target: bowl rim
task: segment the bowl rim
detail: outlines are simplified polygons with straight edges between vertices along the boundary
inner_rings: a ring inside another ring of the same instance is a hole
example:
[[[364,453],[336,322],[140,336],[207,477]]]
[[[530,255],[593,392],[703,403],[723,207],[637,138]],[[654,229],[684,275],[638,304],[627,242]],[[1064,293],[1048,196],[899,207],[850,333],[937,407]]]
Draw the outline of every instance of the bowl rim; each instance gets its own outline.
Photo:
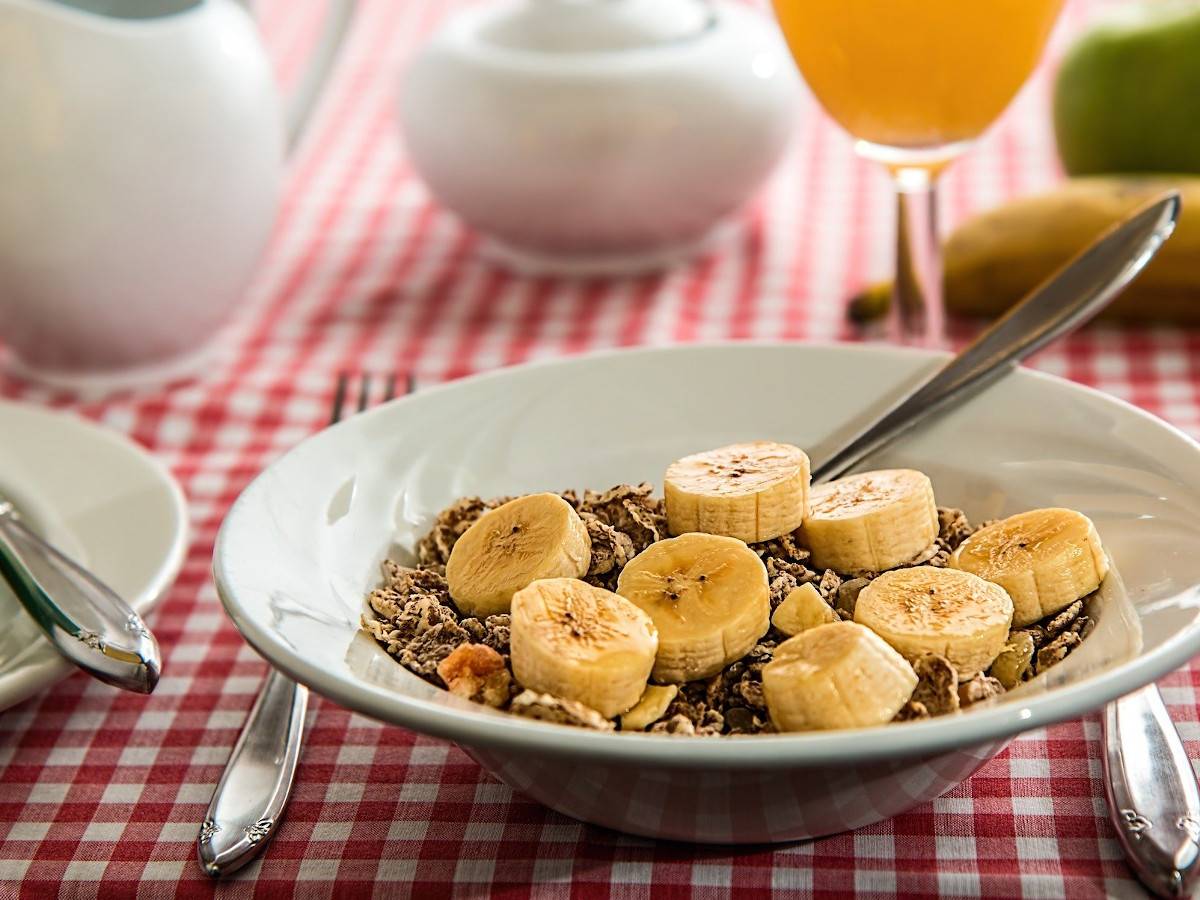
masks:
[[[922,756],[1004,740],[1025,731],[1082,716],[1175,670],[1200,653],[1200,626],[1176,634],[1151,651],[1075,682],[1032,697],[1029,703],[1003,703],[961,715],[872,728],[725,737],[718,739],[684,739],[671,735],[606,733],[540,722],[491,711],[482,714],[466,701],[446,703],[420,699],[340,673],[331,673],[294,653],[286,642],[246,614],[224,565],[233,524],[246,513],[263,489],[263,478],[306,444],[331,430],[355,427],[355,423],[413,400],[410,395],[360,414],[310,436],[275,460],[242,491],[223,520],[214,546],[213,571],[218,594],[229,618],[259,655],[288,676],[342,706],[385,722],[465,745],[583,759],[674,768],[763,769],[869,761]],[[421,398],[530,370],[587,364],[619,356],[721,351],[728,348],[813,350],[941,360],[951,357],[947,352],[884,345],[752,340],[707,342],[635,348],[616,348],[507,366],[421,390]],[[1052,374],[1018,366],[1013,376],[1048,382],[1130,415],[1166,432],[1200,456],[1200,443],[1168,422],[1120,398]],[[1199,584],[1177,594],[1200,596]]]

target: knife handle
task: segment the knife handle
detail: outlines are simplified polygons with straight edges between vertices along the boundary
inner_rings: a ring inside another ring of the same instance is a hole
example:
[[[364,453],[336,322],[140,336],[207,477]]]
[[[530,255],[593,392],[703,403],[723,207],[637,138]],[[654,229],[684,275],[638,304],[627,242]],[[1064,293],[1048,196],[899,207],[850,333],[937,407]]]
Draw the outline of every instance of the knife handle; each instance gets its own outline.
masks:
[[[100,680],[126,690],[147,694],[155,688],[162,667],[158,644],[138,614],[107,586],[25,526],[8,503],[0,501],[0,576],[11,586],[16,596],[62,656]]]
[[[1200,875],[1200,792],[1191,762],[1155,685],[1151,684],[1107,705],[1103,719],[1105,785],[1110,817],[1130,865],[1146,887],[1159,897],[1189,897]]]

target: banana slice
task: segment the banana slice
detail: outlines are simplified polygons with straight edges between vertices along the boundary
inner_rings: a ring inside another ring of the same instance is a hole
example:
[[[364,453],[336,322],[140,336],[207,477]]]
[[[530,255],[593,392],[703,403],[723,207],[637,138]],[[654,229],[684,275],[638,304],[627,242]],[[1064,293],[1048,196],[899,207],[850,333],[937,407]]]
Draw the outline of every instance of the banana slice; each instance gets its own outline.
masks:
[[[1020,513],[981,529],[961,544],[951,556],[949,564],[954,568],[973,573],[1004,588],[1011,596],[1014,606],[1013,625],[1019,627],[1035,622],[1066,607],[1097,589],[1109,571],[1109,563],[1094,525],[1084,514],[1069,509],[1049,508]]]
[[[732,445],[686,457],[671,464],[665,474],[664,491],[669,531],[674,535],[698,532],[729,536],[747,542],[770,540],[795,530],[807,515],[810,474],[809,459],[803,451],[793,445],[764,441]]]
[[[641,698],[636,705],[620,716],[620,729],[627,731],[640,731],[661,718],[678,693],[678,686],[673,685],[647,685]]]
[[[915,470],[899,469],[874,471],[853,475],[813,487],[810,496],[810,512],[803,525],[803,542],[811,550],[814,567],[844,573],[885,571],[908,561],[931,545],[940,531],[932,483],[925,474]]]
[[[790,637],[817,626],[840,621],[838,614],[822,597],[813,584],[804,584],[792,590],[772,613],[771,622],[774,627]]]
[[[516,680],[525,688],[585,704],[609,719],[635,706],[644,692],[658,646],[658,636],[651,618],[623,597],[569,577],[537,580],[513,595],[511,607],[511,663]]]
[[[779,731],[867,727],[889,723],[909,698],[918,680],[910,664],[887,643],[867,628],[852,622],[836,622],[811,628],[779,645],[772,661],[762,671],[764,694],[772,720]]]
[[[767,570],[759,557],[741,540],[723,536],[695,533],[656,542],[626,564],[618,579],[617,592],[647,613],[658,628],[659,646],[652,677],[661,682],[683,682],[709,677],[746,654],[768,630],[770,610]]]
[[[446,566],[446,576],[451,596],[464,615],[481,617],[508,611],[513,594],[538,579],[559,577],[578,578],[587,573],[591,558],[591,542],[586,526],[574,509],[557,494],[540,493],[520,497],[485,513],[455,542]]]
[[[939,654],[950,660],[964,680],[988,667],[1004,648],[1012,622],[1013,604],[1004,589],[969,573],[926,565],[884,573],[875,579],[860,592],[855,608],[854,621],[868,627],[911,661],[925,653]]]

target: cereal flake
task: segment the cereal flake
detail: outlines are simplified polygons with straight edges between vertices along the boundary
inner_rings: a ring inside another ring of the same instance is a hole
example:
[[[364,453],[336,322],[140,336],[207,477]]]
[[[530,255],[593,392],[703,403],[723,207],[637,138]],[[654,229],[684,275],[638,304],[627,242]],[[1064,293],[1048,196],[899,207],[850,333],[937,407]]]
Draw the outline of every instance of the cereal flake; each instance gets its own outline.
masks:
[[[920,703],[931,716],[944,715],[958,710],[960,706],[958,673],[954,665],[945,657],[930,653],[926,653],[914,660],[911,666],[919,678],[909,701]]]
[[[513,698],[509,707],[511,713],[536,720],[602,731],[613,731],[616,725],[597,711],[581,703],[526,689]]]
[[[455,648],[452,652],[438,663],[436,671],[450,692],[472,701],[498,708],[507,704],[510,698],[511,676],[504,659],[496,650],[483,644],[473,643],[464,643]]]

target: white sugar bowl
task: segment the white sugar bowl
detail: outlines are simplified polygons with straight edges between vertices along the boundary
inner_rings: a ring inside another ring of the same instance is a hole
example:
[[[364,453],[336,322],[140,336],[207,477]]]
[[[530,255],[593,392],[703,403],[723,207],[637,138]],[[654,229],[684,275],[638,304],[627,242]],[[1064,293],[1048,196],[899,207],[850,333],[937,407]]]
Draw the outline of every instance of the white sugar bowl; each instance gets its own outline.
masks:
[[[417,54],[406,73],[401,99],[401,120],[411,162],[440,202],[487,236],[486,248],[516,269],[527,271],[582,273],[633,271],[662,266],[692,252],[754,193],[779,159],[790,134],[798,98],[798,78],[774,23],[742,4],[697,0],[520,0],[471,7],[451,17]]]

